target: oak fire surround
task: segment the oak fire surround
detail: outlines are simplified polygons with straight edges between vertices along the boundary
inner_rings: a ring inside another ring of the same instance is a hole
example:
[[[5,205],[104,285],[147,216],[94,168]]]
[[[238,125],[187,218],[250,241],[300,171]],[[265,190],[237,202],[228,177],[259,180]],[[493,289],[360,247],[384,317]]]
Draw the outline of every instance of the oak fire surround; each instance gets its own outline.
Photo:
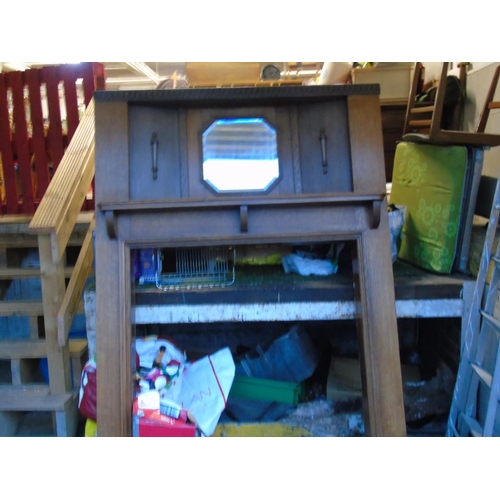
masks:
[[[152,91],[96,92],[96,316],[98,380],[97,395],[97,415],[99,436],[131,436],[134,354],[131,350],[134,333],[134,289],[131,277],[131,250],[141,248],[228,245],[291,244],[302,241],[312,243],[347,241],[352,243],[353,281],[362,374],[365,426],[368,436],[402,436],[406,435],[396,316],[393,274],[385,192],[385,175],[378,85],[339,85],[332,86],[202,89],[177,89]],[[216,120],[263,118],[276,133],[279,176],[264,190],[219,192],[204,179],[202,135]],[[210,305],[210,291],[200,292],[199,301]],[[225,291],[232,307],[236,307],[229,286]],[[191,321],[188,306],[185,321]],[[251,305],[266,308],[265,303]]]

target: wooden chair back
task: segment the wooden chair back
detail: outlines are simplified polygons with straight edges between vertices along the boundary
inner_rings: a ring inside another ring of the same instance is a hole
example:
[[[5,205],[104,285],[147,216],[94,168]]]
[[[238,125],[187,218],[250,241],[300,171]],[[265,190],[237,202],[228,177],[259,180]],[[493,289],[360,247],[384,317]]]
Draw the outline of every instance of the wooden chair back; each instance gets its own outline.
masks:
[[[481,148],[500,146],[500,134],[493,134],[484,132],[488,118],[491,109],[500,108],[500,102],[494,101],[494,95],[500,75],[498,67],[494,75],[478,125],[475,131],[470,132],[459,130],[462,119],[463,105],[465,98],[465,76],[467,63],[460,63],[460,77],[462,88],[462,96],[455,109],[455,113],[451,122],[451,126],[445,129],[442,126],[442,122],[446,90],[446,83],[449,63],[444,62],[442,68],[434,102],[430,103],[417,103],[416,99],[420,76],[422,69],[421,63],[416,63],[414,76],[410,92],[403,135],[403,141],[445,145],[462,145]],[[427,117],[422,119],[414,119],[415,115]]]
[[[422,86],[423,76],[425,70],[421,62],[416,62],[409,96],[403,134],[412,133],[417,133],[428,134],[432,139],[442,128],[442,124],[446,93],[447,78],[449,63],[445,62],[442,67],[437,87],[436,95],[434,100],[426,101],[417,101],[418,93]],[[460,72],[459,79],[462,90],[462,94],[453,111],[453,115],[447,128],[450,130],[459,130],[461,126],[466,79],[466,67],[468,63],[459,63]]]

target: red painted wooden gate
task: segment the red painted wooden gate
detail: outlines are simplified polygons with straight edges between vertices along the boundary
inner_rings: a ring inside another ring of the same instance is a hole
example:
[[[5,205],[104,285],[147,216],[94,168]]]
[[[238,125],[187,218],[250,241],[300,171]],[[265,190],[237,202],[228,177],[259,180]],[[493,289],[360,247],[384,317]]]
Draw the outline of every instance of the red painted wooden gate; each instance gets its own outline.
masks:
[[[94,90],[103,90],[105,86],[104,66],[100,63],[84,63],[55,66],[4,73],[0,73],[0,214],[34,214],[39,202],[43,196],[79,123],[81,114],[92,97]],[[95,205],[92,191],[85,201],[82,210],[93,210]]]

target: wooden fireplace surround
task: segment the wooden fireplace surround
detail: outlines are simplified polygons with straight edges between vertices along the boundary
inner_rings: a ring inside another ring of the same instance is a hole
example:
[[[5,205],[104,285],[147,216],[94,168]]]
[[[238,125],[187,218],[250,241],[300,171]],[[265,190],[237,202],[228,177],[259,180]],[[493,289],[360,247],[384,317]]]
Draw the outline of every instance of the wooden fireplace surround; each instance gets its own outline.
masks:
[[[158,90],[150,91],[96,92],[96,317],[98,378],[97,393],[97,416],[99,436],[130,436],[133,390],[134,288],[131,276],[131,250],[136,248],[229,245],[283,244],[346,241],[352,242],[353,281],[361,365],[366,432],[373,436],[404,436],[406,432],[399,353],[394,286],[387,212],[382,134],[378,85],[341,85],[337,86]],[[201,133],[213,118],[262,116],[277,129],[280,177],[269,193],[217,195],[201,181]],[[159,139],[157,178],[151,176],[151,134],[156,132]],[[324,174],[319,138],[320,130],[326,131],[328,168]],[[199,294],[198,302],[210,305],[211,293],[205,290]],[[224,292],[231,307],[238,306],[229,286]],[[184,322],[201,321],[190,317],[188,306]],[[265,301],[254,304],[257,309],[266,307]]]

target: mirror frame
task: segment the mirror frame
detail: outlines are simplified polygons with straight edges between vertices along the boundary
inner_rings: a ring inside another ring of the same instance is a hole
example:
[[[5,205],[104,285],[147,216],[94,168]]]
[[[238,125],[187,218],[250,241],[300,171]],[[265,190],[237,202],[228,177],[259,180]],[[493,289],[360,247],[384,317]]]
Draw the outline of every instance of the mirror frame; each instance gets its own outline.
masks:
[[[264,116],[254,116],[250,115],[246,116],[236,116],[223,116],[215,117],[209,121],[207,125],[202,128],[199,138],[200,156],[201,160],[200,177],[202,184],[216,196],[246,195],[265,196],[269,194],[282,179],[282,169],[280,164],[278,130],[276,126],[270,122],[268,118]],[[278,174],[265,188],[260,190],[244,189],[225,190],[221,191],[216,188],[214,184],[204,178],[204,159],[203,134],[213,125],[219,120],[229,120],[231,119],[260,119],[265,122],[266,125],[275,131],[276,139],[276,145],[278,165]]]

